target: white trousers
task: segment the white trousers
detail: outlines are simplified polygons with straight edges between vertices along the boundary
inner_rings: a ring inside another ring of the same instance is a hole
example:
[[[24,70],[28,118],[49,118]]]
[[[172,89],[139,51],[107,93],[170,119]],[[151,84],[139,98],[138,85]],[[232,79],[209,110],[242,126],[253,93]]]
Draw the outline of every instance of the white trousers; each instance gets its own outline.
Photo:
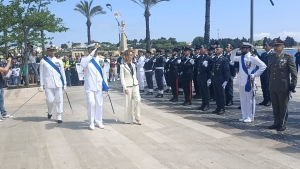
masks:
[[[125,110],[124,115],[125,119],[125,123],[132,123],[134,120],[134,116],[136,120],[140,120],[140,103],[141,99],[139,91],[139,87],[138,86],[134,86],[127,89],[129,93],[127,96],[124,92],[125,98]]]
[[[253,117],[252,111],[253,112],[255,113],[255,105],[256,101],[255,103],[255,98],[253,99],[253,92],[252,91],[248,92],[245,91],[245,86],[239,86],[240,100],[241,104],[242,118],[245,119],[252,119]],[[253,101],[254,99],[254,102],[252,105],[252,99]],[[253,105],[254,104],[254,107]]]
[[[103,96],[103,91],[86,91],[87,103],[88,115],[89,123],[90,125],[94,125],[94,121],[98,124],[102,125],[102,114]]]
[[[165,75],[163,73],[163,85],[166,85]]]
[[[144,90],[144,86],[145,72],[143,71],[137,71],[137,79],[139,84],[139,88],[140,90]]]
[[[48,114],[52,116],[54,104],[54,99],[56,102],[56,113],[57,111],[56,118],[58,120],[62,120],[62,117],[61,117],[63,110],[63,95],[62,88],[53,88],[49,89],[45,89],[46,101],[48,109]]]

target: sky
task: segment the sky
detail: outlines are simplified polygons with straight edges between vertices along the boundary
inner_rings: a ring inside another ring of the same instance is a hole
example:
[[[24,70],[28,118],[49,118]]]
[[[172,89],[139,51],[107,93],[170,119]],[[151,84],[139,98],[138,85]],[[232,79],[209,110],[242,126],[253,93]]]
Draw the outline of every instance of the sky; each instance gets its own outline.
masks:
[[[158,4],[150,9],[150,27],[151,39],[156,39],[162,37],[168,38],[173,37],[180,41],[191,42],[195,37],[204,35],[205,12],[205,0],[171,0],[168,2],[162,2]],[[274,38],[279,36],[283,39],[287,36],[292,36],[296,41],[300,41],[300,31],[299,12],[300,0],[273,0],[276,6],[272,6],[269,0],[254,0],[254,39],[258,40],[264,37],[269,37]],[[145,39],[145,19],[143,15],[144,11],[141,7],[129,0],[93,0],[93,6],[98,5],[102,6],[107,13],[103,15],[98,15],[92,18],[91,34],[92,40],[103,42],[118,43],[118,28],[117,23],[112,13],[106,6],[107,2],[111,4],[114,11],[118,11],[122,13],[122,17],[120,21],[124,20],[126,23],[126,32],[128,39]],[[250,38],[250,0],[211,0],[211,38],[218,39],[218,28],[220,38]],[[48,7],[56,16],[62,18],[65,26],[69,28],[68,32],[58,33],[47,33],[47,37],[54,37],[52,44],[59,45],[66,42],[83,43],[87,42],[87,32],[86,19],[81,13],[74,11],[75,5],[81,1],[78,0],[67,0],[62,3],[53,3]]]

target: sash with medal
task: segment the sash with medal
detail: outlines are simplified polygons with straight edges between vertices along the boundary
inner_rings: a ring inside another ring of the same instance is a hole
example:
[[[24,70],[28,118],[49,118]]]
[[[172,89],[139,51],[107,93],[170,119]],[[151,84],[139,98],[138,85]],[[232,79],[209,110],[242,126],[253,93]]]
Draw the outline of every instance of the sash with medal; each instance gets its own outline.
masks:
[[[46,57],[46,58],[43,59],[52,67],[60,74],[60,77],[62,82],[63,88],[65,84],[64,85],[64,80],[59,68],[50,60]]]
[[[109,88],[104,80],[101,67],[100,67],[94,59],[91,59],[91,63],[93,64],[100,74],[102,78],[102,91],[108,91],[109,89]]]
[[[245,86],[245,90],[246,92],[250,92],[251,90],[250,75],[248,73],[247,66],[246,68],[245,59],[244,61],[245,56],[243,56],[245,55],[241,56],[241,63],[243,71],[247,74],[248,78],[247,76],[247,82]],[[255,69],[250,73],[253,74],[256,72],[256,69]]]

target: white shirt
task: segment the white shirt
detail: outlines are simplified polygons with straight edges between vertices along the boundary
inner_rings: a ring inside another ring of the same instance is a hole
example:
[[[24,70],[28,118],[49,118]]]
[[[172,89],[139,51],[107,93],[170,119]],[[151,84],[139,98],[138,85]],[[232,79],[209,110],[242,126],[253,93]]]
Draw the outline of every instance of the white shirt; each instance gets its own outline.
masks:
[[[36,63],[36,56],[33,56],[31,52],[29,54],[29,62],[27,63]]]
[[[232,53],[231,56],[231,61],[239,62],[240,71],[239,71],[237,79],[237,84],[241,86],[245,86],[247,83],[248,77],[254,69],[256,69],[257,66],[260,68],[254,73],[255,77],[258,77],[263,73],[267,66],[256,56],[251,56],[251,54],[250,52],[246,54],[244,60],[245,64],[252,65],[247,69],[248,71],[246,74],[242,67],[241,56],[236,56],[236,54]]]
[[[63,84],[61,80],[61,76],[62,74],[62,77],[64,81],[64,85],[66,86],[66,79],[63,62],[55,57],[47,57],[50,61],[54,63],[59,69],[61,74],[61,75],[54,69],[50,64],[43,59],[40,62],[40,85],[45,87],[43,88],[47,89],[58,88],[62,88],[63,86]]]
[[[13,68],[12,71],[14,76],[19,76],[20,70],[20,68]]]
[[[85,79],[84,86],[86,91],[102,91],[102,82],[103,80],[99,72],[93,64],[93,63],[89,62],[92,60],[90,59],[95,59],[96,63],[98,63],[100,67],[100,59],[97,55],[97,57],[93,57],[92,55],[88,55],[87,57],[83,57],[81,60],[81,66],[83,67],[84,73],[84,81]],[[102,71],[103,77],[105,73],[103,69],[102,68]],[[106,84],[107,84],[107,82],[105,79]]]
[[[136,67],[137,69],[137,71],[144,71],[145,57],[146,56],[140,56],[137,61]]]

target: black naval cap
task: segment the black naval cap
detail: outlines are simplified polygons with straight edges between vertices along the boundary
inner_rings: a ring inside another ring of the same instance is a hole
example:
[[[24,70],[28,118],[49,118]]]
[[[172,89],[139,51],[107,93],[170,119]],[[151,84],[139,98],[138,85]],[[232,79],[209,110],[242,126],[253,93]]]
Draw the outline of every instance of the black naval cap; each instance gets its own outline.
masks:
[[[156,53],[157,52],[161,53],[162,51],[160,49],[156,49]]]
[[[268,46],[273,46],[273,43],[269,40],[267,40],[263,42],[263,46],[270,45]]]
[[[248,42],[242,42],[242,47],[240,48],[250,48],[251,49],[253,47],[252,44],[251,44]]]
[[[151,53],[149,50],[146,50],[146,53],[152,54]]]
[[[180,52],[180,49],[176,48],[175,48],[171,51],[174,52]]]
[[[275,38],[273,41],[273,44],[274,46],[279,45],[283,45],[286,43],[279,38]]]
[[[185,46],[184,51],[191,51],[191,48],[187,47],[186,48]]]
[[[171,50],[167,49],[163,51],[166,53],[169,53],[170,51]]]

